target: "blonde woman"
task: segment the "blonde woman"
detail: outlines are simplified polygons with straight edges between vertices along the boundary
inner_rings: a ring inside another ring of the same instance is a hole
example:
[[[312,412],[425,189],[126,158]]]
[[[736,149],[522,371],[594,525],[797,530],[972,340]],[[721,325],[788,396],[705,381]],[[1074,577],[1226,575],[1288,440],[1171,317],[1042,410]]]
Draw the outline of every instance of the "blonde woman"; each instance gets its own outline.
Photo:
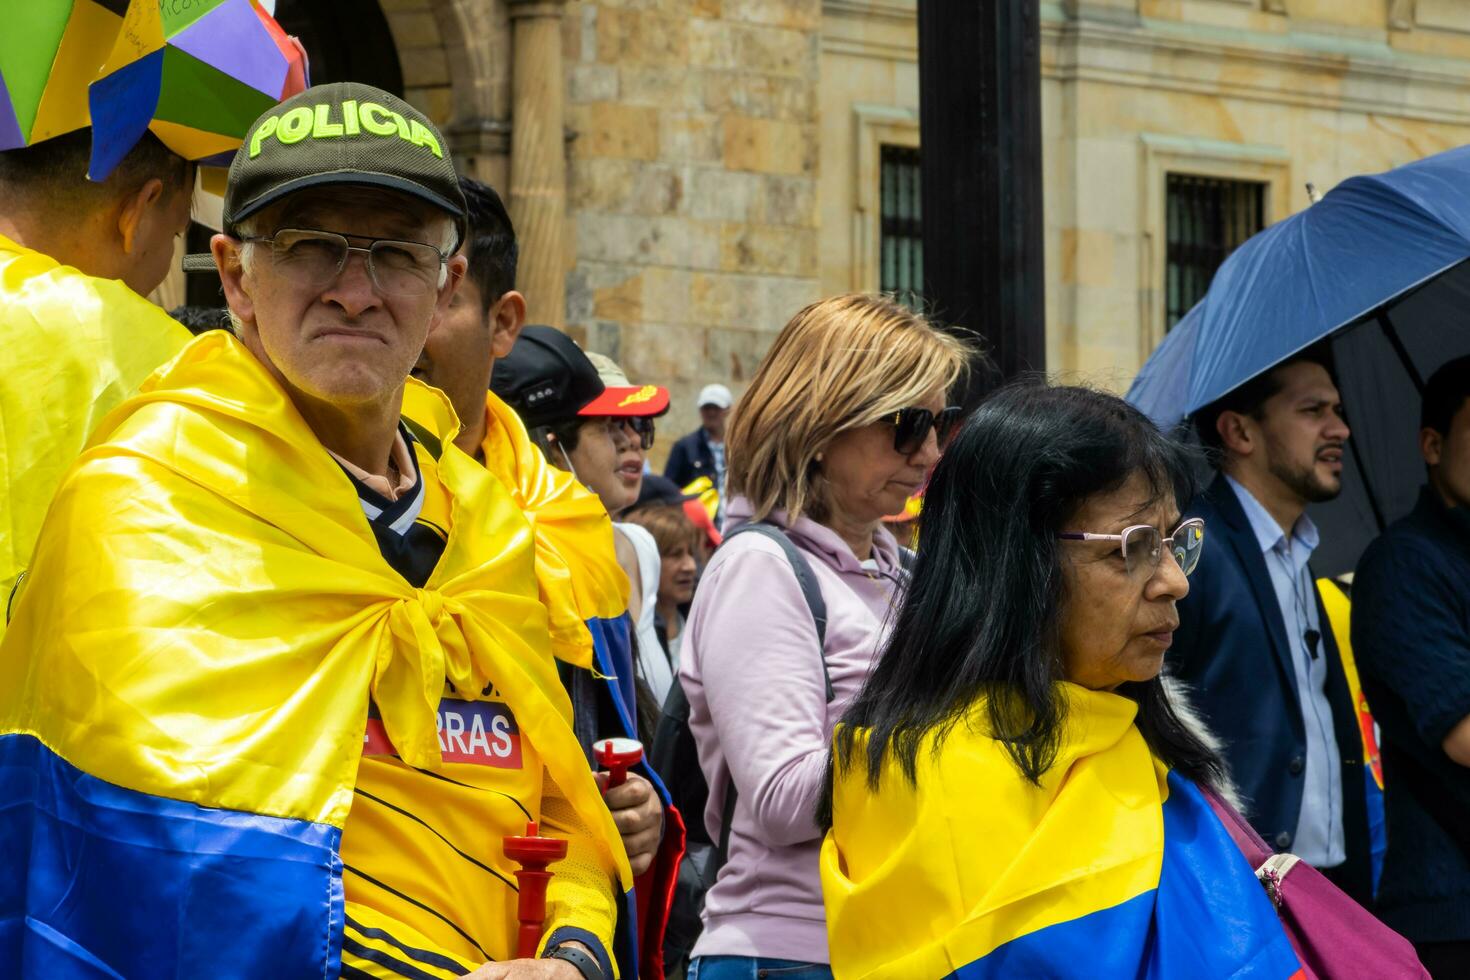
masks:
[[[783,329],[733,413],[728,433],[727,533],[749,520],[781,527],[811,568],[828,612],[823,645],[791,564],[777,543],[759,534],[737,534],[715,554],[702,580],[686,625],[679,675],[691,706],[690,723],[711,793],[704,818],[712,840],[720,840],[727,784],[736,789],[727,862],[705,899],[703,932],[694,948],[688,980],[752,980],[756,975],[800,980],[831,977],[818,863],[822,833],[814,821],[832,728],[876,661],[881,625],[904,579],[900,548],[881,522],[922,485],[959,413],[945,401],[966,363],[964,344],[888,298],[854,294],[825,299],[799,312]]]

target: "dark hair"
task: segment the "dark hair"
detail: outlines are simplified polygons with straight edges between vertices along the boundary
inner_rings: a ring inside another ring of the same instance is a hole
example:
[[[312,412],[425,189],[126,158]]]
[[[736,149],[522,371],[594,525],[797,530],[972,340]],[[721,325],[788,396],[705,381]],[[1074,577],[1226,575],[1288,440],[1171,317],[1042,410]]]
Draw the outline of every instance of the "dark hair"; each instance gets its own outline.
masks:
[[[0,152],[0,186],[7,196],[72,215],[92,202],[133,190],[153,178],[161,179],[167,192],[186,190],[190,172],[189,162],[169,149],[151,131],[147,130],[104,182],[90,181],[86,176],[90,160],[92,130],[88,127],[29,146]]]
[[[195,336],[211,330],[222,329],[228,330],[231,326],[228,310],[224,308],[193,305],[181,305],[169,311],[169,316],[183,325]]]
[[[459,182],[467,204],[468,230],[464,249],[468,262],[468,273],[480,291],[483,309],[487,312],[505,293],[515,288],[518,254],[518,245],[510,217],[500,197],[493,188],[472,178],[461,176]]]
[[[575,451],[579,445],[581,425],[590,419],[579,417],[574,417],[570,419],[530,429],[529,436],[552,464],[560,468],[565,461],[561,457],[557,446],[569,453]]]
[[[850,768],[858,730],[868,729],[866,769],[869,786],[877,787],[885,757],[891,753],[912,783],[922,742],[934,734],[936,748],[978,699],[985,697],[991,731],[1028,781],[1038,782],[1053,764],[1060,746],[1065,711],[1059,619],[1064,600],[1063,553],[1056,537],[1088,498],[1118,489],[1134,474],[1143,474],[1156,497],[1170,496],[1183,507],[1195,490],[1187,450],[1161,434],[1143,414],[1115,396],[1085,388],[1028,385],[1003,388],[976,410],[940,459],[927,490],[919,520],[921,549],[880,659],[837,731],[818,820],[830,827],[833,767]],[[1188,777],[1213,785],[1224,771],[1218,757],[1175,713],[1159,676],[1146,682],[1122,684],[1116,692],[1138,702],[1137,726],[1155,756]]]
[[[1225,451],[1217,426],[1218,418],[1226,411],[1252,416],[1259,419],[1264,403],[1282,390],[1281,373],[1290,366],[1303,362],[1321,365],[1335,380],[1335,371],[1330,349],[1326,343],[1320,343],[1304,349],[1266,371],[1252,378],[1194,414],[1194,425],[1201,443],[1218,459]]]
[[[1436,370],[1429,379],[1424,389],[1421,413],[1421,428],[1429,428],[1447,436],[1454,417],[1470,396],[1470,354],[1449,361]]]

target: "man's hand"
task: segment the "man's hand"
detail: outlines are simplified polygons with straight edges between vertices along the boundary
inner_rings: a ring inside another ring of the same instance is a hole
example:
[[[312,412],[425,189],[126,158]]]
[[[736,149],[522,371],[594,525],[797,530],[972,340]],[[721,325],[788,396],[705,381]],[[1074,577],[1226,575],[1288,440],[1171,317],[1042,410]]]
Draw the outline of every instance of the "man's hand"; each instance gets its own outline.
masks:
[[[467,976],[463,980],[582,980],[582,973],[569,962],[558,959],[517,959],[498,963],[486,963]],[[564,944],[592,956],[592,951],[583,943],[572,941]]]
[[[472,973],[465,976],[464,980],[582,980],[582,975],[576,967],[566,961],[557,959],[518,959],[496,963],[486,963]]]
[[[607,790],[604,799],[610,810],[627,852],[632,872],[635,877],[645,872],[651,866],[659,844],[663,814],[661,802],[649,782],[638,774],[629,772],[624,784]],[[597,773],[599,785],[606,785],[607,773]]]

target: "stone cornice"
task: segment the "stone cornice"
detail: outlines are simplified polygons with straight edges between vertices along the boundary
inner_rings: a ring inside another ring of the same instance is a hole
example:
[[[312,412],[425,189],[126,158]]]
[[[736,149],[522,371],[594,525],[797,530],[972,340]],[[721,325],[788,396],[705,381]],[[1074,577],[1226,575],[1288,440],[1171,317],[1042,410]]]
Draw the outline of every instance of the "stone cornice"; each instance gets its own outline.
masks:
[[[914,22],[917,17],[917,5],[913,0],[835,0],[822,0],[822,13],[827,14],[844,15],[865,18],[877,18],[907,22]]]
[[[1354,112],[1459,125],[1470,125],[1470,63],[1403,53],[1381,45],[1315,35],[1276,36],[1197,31],[1185,26],[1146,21],[1130,25],[1048,17],[1041,22],[1043,77],[1065,81],[1085,81]]]

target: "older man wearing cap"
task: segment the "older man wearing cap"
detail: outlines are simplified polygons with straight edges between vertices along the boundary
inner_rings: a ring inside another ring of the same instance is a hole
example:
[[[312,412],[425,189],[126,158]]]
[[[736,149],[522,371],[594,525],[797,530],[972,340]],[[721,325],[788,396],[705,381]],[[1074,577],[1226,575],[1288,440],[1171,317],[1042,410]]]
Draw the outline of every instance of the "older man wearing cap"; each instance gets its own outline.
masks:
[[[528,523],[503,486],[451,442],[459,423],[443,398],[411,425],[400,415],[406,380],[432,323],[444,313],[465,264],[456,251],[465,205],[440,134],[422,114],[388,93],[358,84],[313,87],[257,119],[231,169],[222,234],[211,243],[239,338],[218,330],[198,338],[101,426],[91,447],[61,484],[0,654],[0,780],[7,788],[0,839],[27,843],[0,856],[0,975],[608,977],[618,898],[632,884],[627,858],[570,726],[570,707],[557,675]],[[539,831],[567,842],[541,909],[521,909],[506,838]],[[517,918],[539,932],[539,959],[517,960]]]
[[[730,390],[722,384],[709,384],[702,389],[698,397],[701,427],[678,440],[672,447],[663,474],[683,489],[701,478],[709,480],[711,488],[722,495],[726,468],[724,435],[726,419],[733,402]]]

